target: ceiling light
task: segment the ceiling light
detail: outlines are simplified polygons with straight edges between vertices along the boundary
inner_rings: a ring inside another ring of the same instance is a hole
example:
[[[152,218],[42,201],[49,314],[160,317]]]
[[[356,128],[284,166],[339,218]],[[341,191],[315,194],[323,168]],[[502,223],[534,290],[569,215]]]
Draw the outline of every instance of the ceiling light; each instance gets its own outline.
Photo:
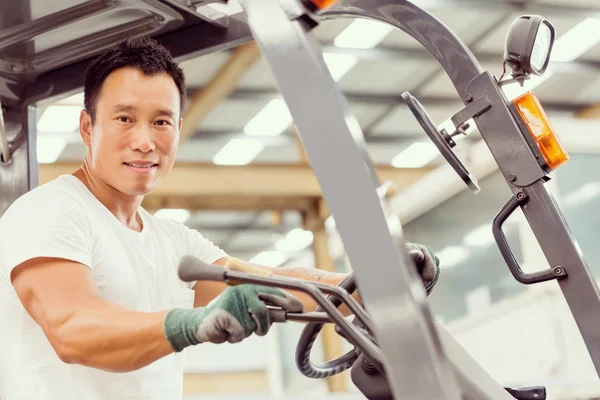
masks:
[[[587,18],[560,37],[555,43],[551,58],[551,61],[560,62],[570,62],[575,60],[600,42],[600,19],[592,18]]]
[[[357,64],[358,60],[355,56],[349,54],[331,53],[324,53],[323,56],[325,62],[332,77],[335,81],[339,81]]]
[[[248,165],[253,159],[257,157],[264,148],[264,144],[260,140],[252,139],[241,139],[239,138],[230,140],[213,158],[213,162],[218,165]]]
[[[284,253],[279,251],[263,251],[250,260],[251,263],[267,266],[278,267],[284,264],[288,260],[288,256]]]
[[[288,108],[284,100],[280,98],[271,100],[244,128],[244,132],[249,135],[256,136],[274,136],[279,135],[286,131],[292,124],[293,120]]]
[[[37,137],[37,142],[36,146],[37,152],[37,159],[38,163],[43,164],[52,163],[56,162],[66,146],[67,142],[63,137],[57,136],[48,136],[42,135]]]
[[[40,119],[37,125],[38,132],[71,132],[77,129],[79,125],[79,116],[82,109],[82,106],[62,105],[54,105],[47,108]]]
[[[359,18],[355,20],[351,23],[338,35],[334,41],[334,45],[341,48],[345,48],[368,49],[373,48],[386,38],[394,28],[387,24],[378,21]]]
[[[303,250],[312,244],[313,240],[313,233],[309,231],[298,228],[289,232],[284,238],[279,240],[275,245],[276,249],[280,251],[291,252],[297,252]]]
[[[185,223],[189,219],[191,215],[191,211],[184,209],[161,209],[154,213],[154,216],[158,218],[165,219],[173,220],[181,223]]]
[[[440,259],[440,268],[444,269],[451,268],[462,262],[467,259],[469,254],[467,250],[461,247],[449,246],[438,252],[436,252],[436,256]]]
[[[440,154],[436,146],[430,142],[419,142],[413,144],[393,158],[391,162],[392,166],[396,168],[419,168],[425,166]]]

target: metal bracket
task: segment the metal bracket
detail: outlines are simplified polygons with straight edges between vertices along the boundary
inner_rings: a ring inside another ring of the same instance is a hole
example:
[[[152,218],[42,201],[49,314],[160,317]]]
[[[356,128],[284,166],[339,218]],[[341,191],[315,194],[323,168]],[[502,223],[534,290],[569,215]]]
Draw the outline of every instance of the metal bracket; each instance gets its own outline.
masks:
[[[519,207],[526,204],[529,198],[521,189],[515,193],[494,218],[493,225],[493,234],[503,257],[515,279],[521,283],[526,284],[532,284],[568,277],[567,272],[564,267],[559,266],[546,270],[533,273],[527,273],[523,272],[517,260],[512,252],[502,229],[503,224],[510,215]]]
[[[485,94],[476,100],[471,102],[453,116],[451,117],[451,121],[452,121],[457,130],[455,133],[459,133],[460,129],[469,120],[479,116],[489,110],[492,106],[490,99]]]
[[[546,400],[547,395],[545,387],[541,386],[537,386],[535,387],[531,387],[516,389],[505,388],[515,399],[520,400]]]

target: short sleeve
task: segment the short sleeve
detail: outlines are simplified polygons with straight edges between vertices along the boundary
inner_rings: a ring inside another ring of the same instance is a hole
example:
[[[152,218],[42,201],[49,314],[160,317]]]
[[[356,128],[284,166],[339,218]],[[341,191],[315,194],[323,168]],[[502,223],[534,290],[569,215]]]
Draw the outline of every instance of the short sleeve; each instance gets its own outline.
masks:
[[[26,194],[14,202],[0,218],[0,264],[1,272],[9,281],[12,270],[17,266],[28,260],[39,257],[61,258],[81,263],[91,268],[92,250],[92,243],[88,220],[83,209],[82,205],[64,193],[45,190],[35,190]]]
[[[185,227],[188,240],[188,254],[193,256],[207,263],[213,263],[220,259],[230,257],[227,253],[207,238],[206,238],[198,231]],[[194,282],[189,282],[189,287],[191,288],[196,284],[195,280]]]

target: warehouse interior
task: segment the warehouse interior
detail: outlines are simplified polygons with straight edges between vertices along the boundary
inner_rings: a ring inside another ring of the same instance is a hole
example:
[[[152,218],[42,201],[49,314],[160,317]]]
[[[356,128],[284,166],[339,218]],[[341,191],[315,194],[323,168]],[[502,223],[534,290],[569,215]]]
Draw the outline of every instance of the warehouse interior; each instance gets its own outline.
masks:
[[[441,277],[428,301],[432,314],[491,376],[506,387],[546,386],[549,399],[600,399],[600,382],[556,281],[524,286],[513,278],[492,236],[492,220],[512,194],[498,166],[475,125],[465,136],[457,136],[454,151],[480,183],[481,191],[475,194],[461,180],[423,130],[401,97],[406,90],[419,99],[437,125],[451,126],[450,118],[464,106],[445,70],[413,37],[384,23],[372,20],[346,18],[323,21],[313,31],[332,77],[336,80],[363,132],[368,151],[387,190],[384,196],[400,219],[406,240],[431,246],[441,261]],[[169,177],[145,199],[142,207],[157,216],[178,221],[199,232],[232,256],[273,267],[302,266],[346,273],[352,270],[342,241],[278,85],[258,45],[252,41],[220,51],[189,57],[180,63],[185,73],[188,97],[177,160]],[[594,0],[413,0],[415,4],[435,16],[464,41],[485,69],[502,76],[506,35],[514,20],[524,14],[541,14],[556,27],[556,40],[549,68],[544,77],[533,77],[522,87],[516,84],[503,87],[510,100],[529,90],[535,91],[571,159],[552,174],[547,186],[560,207],[595,280],[600,276],[600,211],[600,5]],[[350,379],[349,371],[321,380],[306,378],[296,369],[294,355],[302,324],[275,324],[267,337],[253,337],[239,344],[203,345],[185,350],[184,399],[346,399],[364,399]],[[40,185],[77,169],[87,151],[79,133],[79,115],[84,104],[81,87],[36,103],[37,153]],[[523,215],[518,211],[508,219],[504,230],[515,256],[526,271],[537,271],[550,267]],[[331,359],[352,348],[330,328],[321,334],[312,354],[315,361]],[[239,3],[187,2],[201,15],[244,20],[244,11]],[[52,2],[30,0],[32,21],[86,2],[79,0]],[[35,39],[36,53],[50,49],[60,31]],[[144,16],[141,9],[122,13],[131,22]],[[80,21],[82,36],[91,29]]]

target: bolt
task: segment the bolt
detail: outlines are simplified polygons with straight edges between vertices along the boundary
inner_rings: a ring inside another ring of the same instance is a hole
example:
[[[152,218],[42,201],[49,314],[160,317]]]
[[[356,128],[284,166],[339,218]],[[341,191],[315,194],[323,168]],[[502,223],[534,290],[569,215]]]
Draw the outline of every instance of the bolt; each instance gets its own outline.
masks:
[[[526,196],[522,193],[518,193],[517,195],[517,199],[521,200]]]
[[[465,97],[466,101],[469,102],[473,101],[473,96],[469,94],[468,93]]]
[[[562,273],[562,268],[558,267],[557,266],[554,270],[554,274],[557,275],[561,275]]]
[[[510,182],[514,182],[518,179],[517,178],[515,175],[511,174],[508,178]]]

